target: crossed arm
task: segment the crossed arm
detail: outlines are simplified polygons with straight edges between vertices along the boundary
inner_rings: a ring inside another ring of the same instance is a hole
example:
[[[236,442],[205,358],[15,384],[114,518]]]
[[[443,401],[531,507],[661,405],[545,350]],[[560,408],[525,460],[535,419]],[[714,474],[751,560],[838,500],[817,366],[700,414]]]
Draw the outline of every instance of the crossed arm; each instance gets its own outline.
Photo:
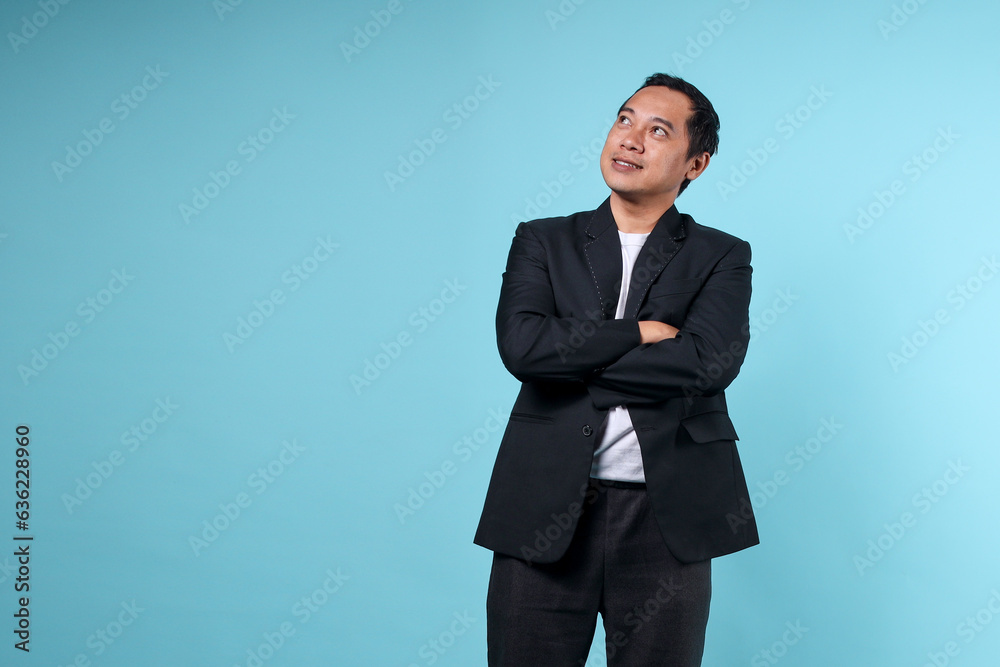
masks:
[[[750,246],[739,240],[718,260],[691,306],[680,330],[663,322],[648,320],[556,317],[554,298],[543,245],[524,222],[516,229],[502,283],[496,321],[499,353],[506,368],[520,381],[564,381],[585,383],[596,406],[605,409],[613,406],[656,402],[679,396],[711,395],[721,391],[735,379],[744,358],[749,337],[748,312],[750,296]]]

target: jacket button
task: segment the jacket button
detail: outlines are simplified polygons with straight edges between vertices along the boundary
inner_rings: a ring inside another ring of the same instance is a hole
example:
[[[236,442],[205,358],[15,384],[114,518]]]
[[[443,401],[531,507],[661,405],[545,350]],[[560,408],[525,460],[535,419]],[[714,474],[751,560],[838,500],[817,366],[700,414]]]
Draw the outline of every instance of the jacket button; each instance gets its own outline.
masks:
[[[592,427],[588,424],[589,425],[584,425],[582,429],[582,433],[586,436],[588,436],[592,435],[593,431]]]

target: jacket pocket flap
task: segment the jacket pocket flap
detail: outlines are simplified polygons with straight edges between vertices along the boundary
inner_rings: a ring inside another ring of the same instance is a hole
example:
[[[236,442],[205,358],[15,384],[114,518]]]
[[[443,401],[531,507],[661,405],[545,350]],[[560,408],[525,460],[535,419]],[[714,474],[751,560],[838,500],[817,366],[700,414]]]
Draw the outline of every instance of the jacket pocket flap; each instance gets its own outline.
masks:
[[[725,412],[717,411],[711,411],[684,418],[681,423],[694,441],[702,443],[720,440],[738,440],[739,438],[729,417]]]
[[[535,423],[542,423],[549,424],[554,423],[554,418],[551,416],[514,411],[509,414],[509,420],[516,421],[523,421]]]

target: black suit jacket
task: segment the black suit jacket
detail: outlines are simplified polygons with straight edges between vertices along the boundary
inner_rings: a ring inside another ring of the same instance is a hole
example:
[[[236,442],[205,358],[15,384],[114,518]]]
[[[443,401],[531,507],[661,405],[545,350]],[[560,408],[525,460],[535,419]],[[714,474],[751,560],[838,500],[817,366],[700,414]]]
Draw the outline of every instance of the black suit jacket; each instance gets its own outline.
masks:
[[[597,210],[521,223],[517,225],[503,276],[496,321],[498,347],[503,364],[522,384],[503,435],[474,542],[493,551],[539,563],[554,562],[564,554],[583,510],[598,492],[587,487],[597,432],[611,406],[626,405],[639,442],[649,499],[668,549],[683,563],[702,560],[753,546],[759,541],[724,393],[739,371],[749,342],[748,310],[751,293],[750,245],[732,235],[701,225],[672,206],[655,224],[634,265],[623,319],[614,319],[621,286],[622,263],[620,240],[608,198]],[[676,338],[640,345],[639,320],[658,320],[679,328]]]

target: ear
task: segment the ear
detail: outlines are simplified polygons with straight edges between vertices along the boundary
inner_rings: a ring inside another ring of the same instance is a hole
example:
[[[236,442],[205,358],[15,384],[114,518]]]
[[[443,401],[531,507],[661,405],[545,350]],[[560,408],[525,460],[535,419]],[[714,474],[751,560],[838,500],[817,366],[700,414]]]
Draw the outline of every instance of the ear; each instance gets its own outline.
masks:
[[[710,161],[710,154],[707,152],[703,152],[702,154],[691,159],[689,163],[689,168],[685,175],[687,179],[692,181],[694,180],[705,171]]]

